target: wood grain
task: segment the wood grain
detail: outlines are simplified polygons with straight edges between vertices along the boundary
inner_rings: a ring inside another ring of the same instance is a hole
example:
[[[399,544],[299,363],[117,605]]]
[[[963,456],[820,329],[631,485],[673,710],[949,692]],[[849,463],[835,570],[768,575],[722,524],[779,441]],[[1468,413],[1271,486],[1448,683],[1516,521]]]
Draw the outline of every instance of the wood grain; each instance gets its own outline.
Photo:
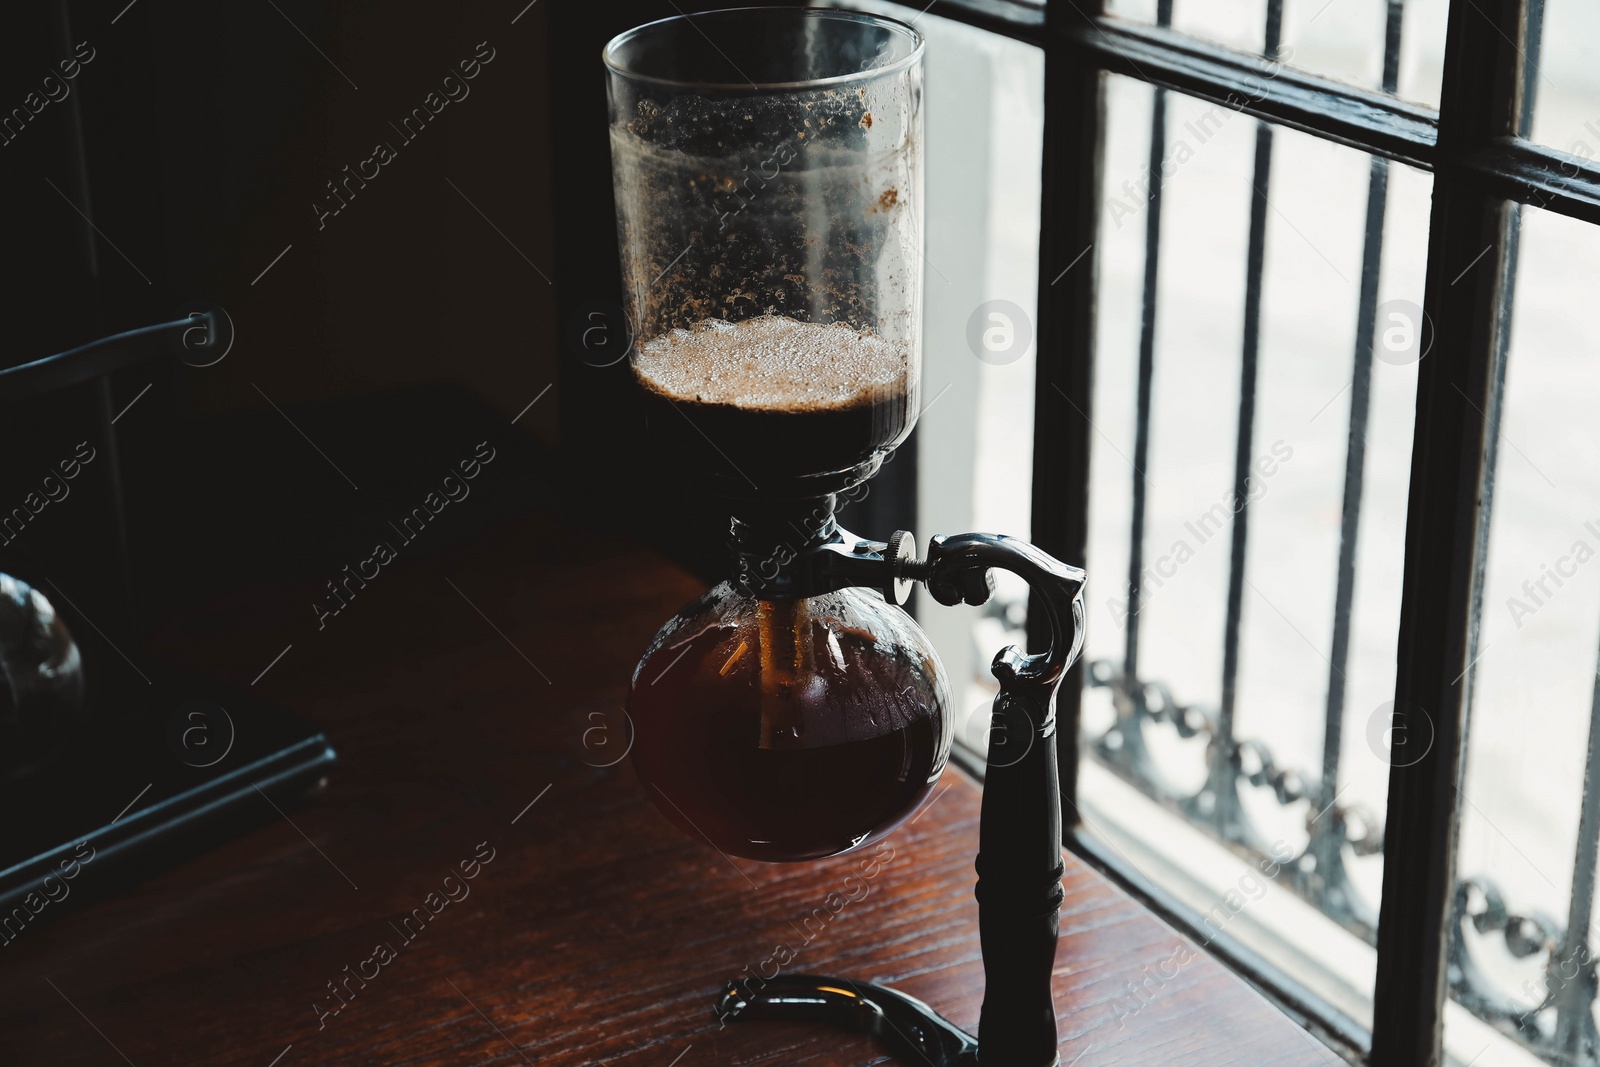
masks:
[[[859,885],[861,855],[796,866],[734,861],[679,833],[654,811],[625,760],[606,767],[626,746],[620,708],[634,660],[660,623],[700,587],[658,557],[621,542],[561,531],[547,518],[501,524],[466,549],[389,568],[320,632],[308,607],[318,587],[248,586],[159,634],[159,653],[196,672],[245,686],[286,643],[294,646],[255,691],[324,725],[342,757],[328,790],[313,803],[162,875],[36,926],[0,952],[0,1063],[109,1065],[510,1064],[570,1065],[863,1064],[889,1061],[873,1040],[779,1023],[719,1026],[710,1006],[722,983],[786,945],[797,954],[788,969],[887,981],[974,1028],[982,989],[972,877],[980,790],[952,769],[929,808],[889,838],[880,871]],[[1069,856],[1056,982],[1064,1064],[1292,1065],[1340,1062],[1240,981],[1081,862]],[[385,941],[395,952],[336,1015],[327,984],[359,969]],[[1195,955],[1168,979],[1151,976],[1184,948]],[[417,907],[428,917],[409,942],[397,928]],[[494,856],[464,882],[457,865],[489,850]],[[857,897],[833,914],[823,903],[834,892]]]

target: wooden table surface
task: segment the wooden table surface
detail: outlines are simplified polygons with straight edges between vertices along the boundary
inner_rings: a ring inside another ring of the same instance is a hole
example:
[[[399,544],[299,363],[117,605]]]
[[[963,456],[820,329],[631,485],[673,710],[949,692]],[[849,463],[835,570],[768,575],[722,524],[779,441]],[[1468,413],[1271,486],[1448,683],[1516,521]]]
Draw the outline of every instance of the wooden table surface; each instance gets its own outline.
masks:
[[[717,1024],[710,1005],[722,982],[786,946],[796,956],[787,969],[883,980],[933,1005],[962,1027],[975,1028],[983,983],[972,889],[980,789],[952,768],[928,809],[890,836],[874,876],[846,884],[863,855],[793,866],[730,860],[678,832],[653,810],[625,759],[621,706],[632,664],[659,624],[700,586],[657,556],[616,540],[562,532],[549,518],[500,523],[465,549],[389,568],[320,633],[308,608],[320,584],[250,586],[164,630],[156,650],[191,671],[243,686],[286,644],[294,645],[254,691],[323,725],[342,756],[328,789],[314,802],[166,873],[28,930],[0,952],[0,1063],[64,1065],[547,1064],[553,1065],[862,1064],[889,1061],[872,1039],[788,1024]],[[1168,977],[1151,978],[1191,943],[1070,855],[1055,985],[1065,1065],[1291,1065],[1341,1062],[1203,952]],[[835,892],[856,897],[834,914],[823,903]]]

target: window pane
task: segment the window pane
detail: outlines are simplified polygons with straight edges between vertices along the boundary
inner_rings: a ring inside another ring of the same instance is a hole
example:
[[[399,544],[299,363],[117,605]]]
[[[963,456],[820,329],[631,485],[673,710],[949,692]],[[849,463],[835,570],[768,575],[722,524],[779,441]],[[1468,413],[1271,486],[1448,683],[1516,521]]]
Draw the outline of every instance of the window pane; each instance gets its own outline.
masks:
[[[1526,207],[1522,212],[1518,275],[1494,465],[1492,507],[1479,640],[1470,685],[1471,712],[1456,872],[1466,888],[1452,975],[1455,995],[1510,1032],[1520,1023],[1549,1063],[1594,1063],[1590,917],[1581,902],[1575,937],[1566,937],[1580,842],[1587,875],[1594,874],[1597,826],[1581,823],[1590,735],[1600,632],[1600,478],[1594,459],[1600,448],[1600,378],[1594,370],[1600,342],[1589,280],[1600,270],[1600,235],[1592,226]],[[1466,1051],[1485,1028],[1459,1012],[1450,1017],[1452,1045]],[[1577,1035],[1579,1047],[1564,1042],[1560,1034]]]
[[[1396,47],[1395,66],[1397,95],[1433,107],[1438,105],[1448,0],[1403,0],[1399,35],[1389,43],[1388,5],[1367,0],[1314,0],[1310,3],[1283,5],[1280,57],[1286,65],[1365,88],[1385,89],[1386,47]],[[1262,53],[1267,15],[1267,0],[1175,0],[1171,27],[1180,32],[1253,54]],[[1157,0],[1109,0],[1110,13],[1147,24],[1157,21]]]
[[[1375,958],[1369,944],[1381,883],[1381,857],[1369,854],[1379,839],[1387,791],[1387,743],[1369,741],[1369,725],[1392,700],[1421,298],[1431,182],[1421,172],[1380,164],[1383,224],[1367,247],[1372,158],[1292,131],[1273,130],[1265,185],[1256,168],[1259,124],[1228,109],[1165,93],[1164,181],[1148,182],[1155,89],[1132,80],[1108,78],[1105,204],[1098,255],[1101,284],[1092,454],[1089,659],[1094,685],[1085,695],[1086,758],[1080,805],[1092,830],[1109,838],[1146,873],[1209,918],[1202,933],[1249,946],[1361,1025],[1369,1021]],[[1235,782],[1240,809],[1224,833],[1225,800],[1208,765],[1207,734],[1220,732],[1232,551],[1253,189],[1267,194],[1253,432],[1233,736],[1246,747],[1242,767],[1266,783]],[[1138,402],[1148,225],[1159,209],[1160,234],[1147,459],[1138,465]],[[1343,656],[1335,640],[1346,476],[1354,409],[1362,479]],[[1352,385],[1364,267],[1373,271],[1370,375],[1359,395]],[[1321,785],[1330,684],[1342,682],[1341,738],[1327,800]],[[1139,592],[1129,588],[1134,507],[1141,492],[1145,507]],[[1131,627],[1136,634],[1136,682],[1124,683]],[[1321,867],[1303,858],[1315,833]]]
[[[1310,4],[1288,4],[1284,12],[1285,61],[1296,67],[1365,88],[1384,89],[1389,50],[1394,48],[1396,91],[1401,97],[1437,108],[1439,100],[1448,0],[1403,0],[1398,38],[1390,41],[1388,5],[1360,0],[1315,0]]]
[[[1533,94],[1532,139],[1590,160],[1600,156],[1600,6],[1589,0],[1533,0],[1529,8],[1543,9],[1543,28],[1531,27],[1526,54],[1539,71],[1529,86]]]
[[[1267,0],[1191,0],[1187,3],[1178,0],[1172,6],[1172,27],[1180,32],[1246,52],[1259,54],[1262,50]],[[1108,0],[1107,9],[1110,14],[1148,23],[1157,22],[1157,0]]]
[[[926,209],[923,409],[913,441],[917,449],[918,513],[895,520],[917,531],[923,546],[930,535],[982,530],[1027,537],[1030,531],[1035,350],[1033,320],[1037,304],[1043,119],[1043,52],[1036,47],[931,15],[922,15],[916,25],[926,36]],[[996,596],[984,608],[917,605],[919,622],[931,637],[949,673],[958,710],[956,738],[981,752],[986,740],[989,705],[996,687],[988,666],[999,649],[1022,638],[1027,586],[1010,574],[998,573]],[[902,5],[857,6],[904,18],[908,13]],[[1088,257],[1076,269],[1091,269]]]

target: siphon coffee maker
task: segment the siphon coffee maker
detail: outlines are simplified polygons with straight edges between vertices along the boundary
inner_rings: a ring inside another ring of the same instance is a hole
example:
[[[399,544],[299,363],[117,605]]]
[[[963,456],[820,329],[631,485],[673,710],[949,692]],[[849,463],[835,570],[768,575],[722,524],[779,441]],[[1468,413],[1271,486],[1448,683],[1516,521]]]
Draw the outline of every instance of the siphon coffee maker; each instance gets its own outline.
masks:
[[[984,603],[995,567],[1025,578],[1051,632],[1048,650],[1030,655],[1014,647],[999,652],[976,869],[986,988],[977,1040],[911,997],[866,981],[798,974],[730,983],[715,1008],[722,1020],[815,1019],[878,1035],[911,1061],[990,1067],[1048,1067],[1059,1062],[1051,986],[1063,872],[1053,704],[1056,687],[1082,647],[1084,574],[1024,542],[992,533],[934,537],[922,557],[910,532],[870,541],[839,528],[834,510],[908,435],[919,411],[922,303],[922,39],[909,25],[866,14],[826,9],[745,8],[674,17],[629,30],[606,46],[611,146],[625,309],[634,334],[629,363],[652,454],[673,459],[664,476],[694,479],[725,503],[730,517],[731,576],[669,619],[638,662],[629,694],[633,765],[659,811],[686,832],[733,856],[795,862],[840,854],[885,836],[924,803],[947,763],[954,731],[949,683],[931,643],[901,606],[919,581],[939,604]]]

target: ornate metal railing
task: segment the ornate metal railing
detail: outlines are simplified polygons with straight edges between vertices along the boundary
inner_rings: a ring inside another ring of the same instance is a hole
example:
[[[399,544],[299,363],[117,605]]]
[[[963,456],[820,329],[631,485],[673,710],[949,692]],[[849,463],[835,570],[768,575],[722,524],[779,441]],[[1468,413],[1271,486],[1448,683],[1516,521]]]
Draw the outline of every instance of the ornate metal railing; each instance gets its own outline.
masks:
[[[1280,765],[1266,745],[1256,740],[1235,740],[1221,731],[1217,708],[1179,703],[1162,682],[1129,682],[1114,663],[1100,659],[1089,664],[1086,674],[1087,685],[1110,690],[1117,719],[1100,736],[1085,736],[1083,749],[1147,796],[1205,830],[1212,837],[1253,862],[1270,858],[1272,846],[1245,813],[1241,793],[1247,787],[1267,790],[1284,808],[1305,802],[1307,843],[1297,856],[1280,862],[1279,880],[1334,921],[1370,943],[1376,943],[1376,905],[1363,899],[1351,882],[1346,867],[1346,851],[1360,857],[1382,854],[1382,826],[1377,816],[1362,806],[1334,801],[1320,808],[1316,803],[1324,792],[1319,781]],[[1170,727],[1179,738],[1201,738],[1208,754],[1208,775],[1198,793],[1180,792],[1151,756],[1149,732],[1160,726]]]
[[[1087,665],[1086,685],[1110,690],[1117,717],[1100,735],[1085,735],[1081,749],[1154,800],[1255,865],[1271,861],[1280,871],[1278,882],[1368,944],[1376,944],[1376,902],[1364,899],[1351,883],[1346,866],[1351,860],[1383,854],[1381,819],[1365,806],[1335,799],[1319,809],[1314,801],[1330,792],[1322,781],[1280,765],[1263,742],[1223,734],[1217,708],[1180,703],[1161,682],[1129,681],[1115,663],[1101,659]],[[1588,937],[1595,887],[1594,876],[1600,822],[1600,731],[1592,732],[1568,924],[1539,911],[1512,912],[1495,882],[1481,875],[1465,878],[1456,886],[1449,973],[1451,998],[1548,1063],[1566,1065],[1600,1064],[1600,1042],[1592,1012],[1600,989],[1596,955]],[[1305,802],[1306,845],[1289,860],[1271,851],[1239,802],[1246,788],[1264,790],[1286,809]],[[1150,754],[1150,732],[1161,729],[1205,741],[1210,770],[1203,786],[1195,794],[1178,791]],[[1498,937],[1513,958],[1542,957],[1543,990],[1525,982],[1521,990],[1505,990],[1473,952],[1491,937]]]

